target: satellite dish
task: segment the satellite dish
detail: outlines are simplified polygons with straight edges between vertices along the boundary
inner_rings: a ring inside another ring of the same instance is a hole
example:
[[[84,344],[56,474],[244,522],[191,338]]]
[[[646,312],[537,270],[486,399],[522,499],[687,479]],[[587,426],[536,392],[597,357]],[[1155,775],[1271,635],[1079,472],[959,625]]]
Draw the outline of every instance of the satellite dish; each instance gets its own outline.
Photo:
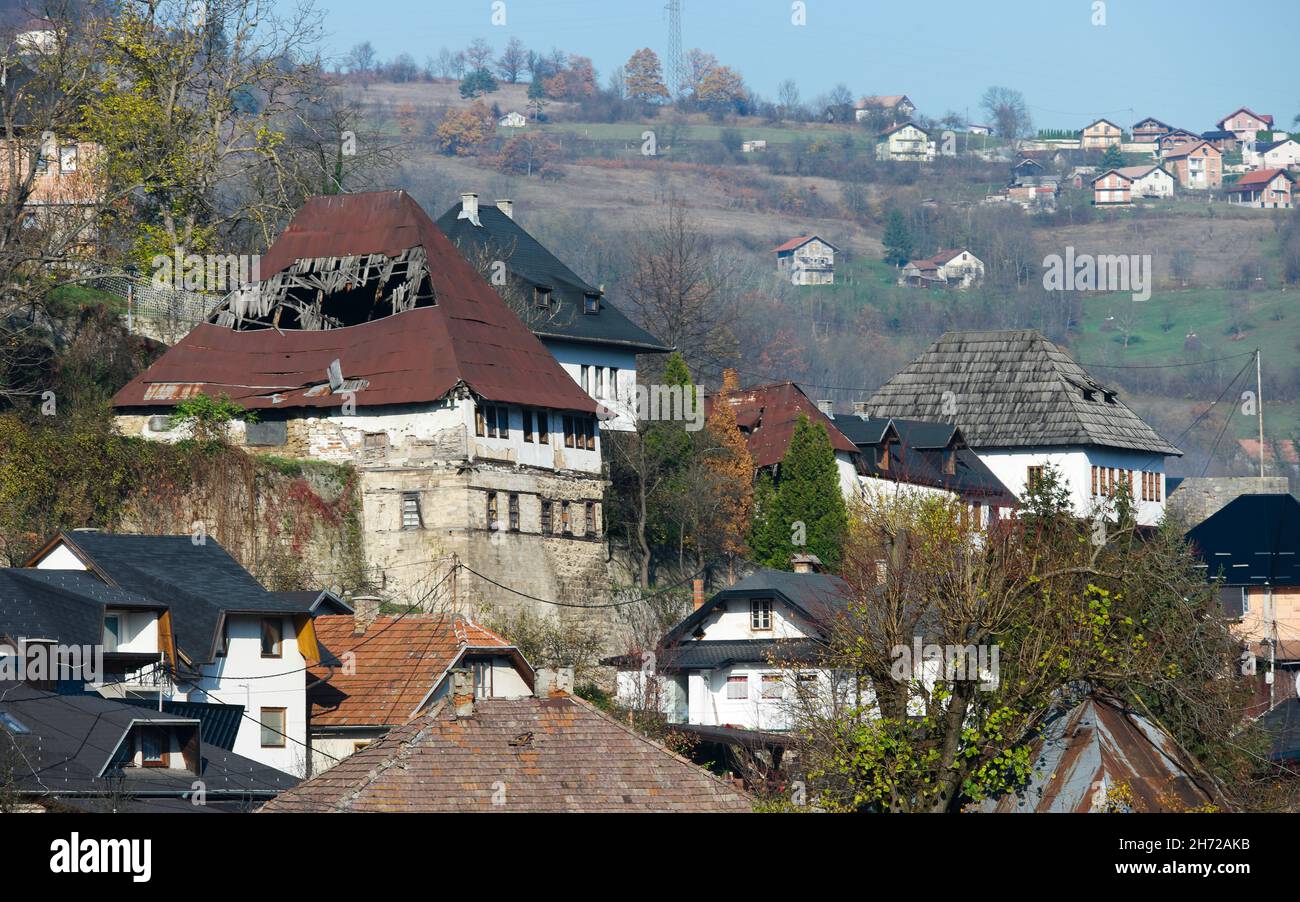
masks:
[[[329,365],[327,369],[327,376],[332,393],[340,391],[343,385],[343,379],[340,360],[336,358]]]
[[[1296,694],[1297,698],[1300,698],[1300,669],[1296,673],[1294,681],[1295,683]]]

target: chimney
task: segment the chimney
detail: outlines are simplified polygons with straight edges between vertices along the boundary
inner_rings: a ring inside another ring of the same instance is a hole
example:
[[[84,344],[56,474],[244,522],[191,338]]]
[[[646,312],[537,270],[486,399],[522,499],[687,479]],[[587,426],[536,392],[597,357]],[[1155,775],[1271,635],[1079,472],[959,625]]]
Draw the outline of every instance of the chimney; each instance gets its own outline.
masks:
[[[534,689],[534,696],[538,698],[550,698],[573,694],[574,688],[574,669],[571,665],[557,668],[540,668],[535,672]]]
[[[455,717],[459,719],[472,717],[474,713],[474,687],[472,671],[468,668],[456,668],[451,671],[452,679],[452,699]]]
[[[499,210],[508,217],[513,219],[513,200],[506,198],[496,200],[496,205]]]
[[[868,407],[868,402],[862,401],[853,402],[853,414],[863,418],[869,418]]]
[[[545,698],[550,697],[551,692],[555,687],[557,680],[557,675],[555,670],[550,668],[540,668],[535,671],[534,680],[534,695],[538,698]]]
[[[702,607],[705,601],[704,579],[698,578],[693,581],[693,609],[698,610]]]
[[[351,604],[354,610],[354,623],[353,634],[357,636],[364,635],[370,626],[379,616],[381,600],[378,596],[358,596],[351,599]]]
[[[474,226],[480,226],[478,210],[478,193],[468,192],[461,193],[462,209],[458,215],[458,219],[468,219]]]
[[[817,555],[810,553],[800,553],[792,556],[791,561],[794,572],[798,574],[808,574],[822,571],[822,563]]]
[[[828,417],[834,418],[834,408],[833,401],[829,400],[817,400],[817,406],[820,411]]]

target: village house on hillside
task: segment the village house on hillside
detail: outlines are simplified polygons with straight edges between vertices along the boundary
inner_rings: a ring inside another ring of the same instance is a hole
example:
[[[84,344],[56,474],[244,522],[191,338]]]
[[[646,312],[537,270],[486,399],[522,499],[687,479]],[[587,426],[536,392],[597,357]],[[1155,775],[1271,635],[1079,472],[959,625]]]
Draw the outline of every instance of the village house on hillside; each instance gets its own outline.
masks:
[[[984,263],[972,253],[964,249],[942,249],[930,257],[909,261],[902,269],[897,284],[918,287],[945,287],[965,289],[982,281],[985,273]]]
[[[1222,183],[1222,152],[1215,146],[1202,140],[1196,140],[1173,145],[1162,154],[1162,164],[1177,180],[1179,186],[1188,190],[1206,190],[1219,188]]]
[[[1263,209],[1290,209],[1293,205],[1293,198],[1296,184],[1300,177],[1286,169],[1274,168],[1253,171],[1244,174],[1225,191],[1229,203],[1234,205],[1255,207]]]
[[[1118,147],[1122,143],[1124,133],[1121,127],[1105,119],[1098,119],[1083,128],[1081,135],[1080,146],[1082,150],[1103,150],[1112,146]]]
[[[892,126],[877,137],[875,146],[877,159],[882,161],[931,162],[936,158],[936,148],[927,131],[908,121]]]
[[[1243,162],[1251,168],[1260,169],[1285,168],[1290,169],[1300,168],[1300,143],[1290,137],[1266,142],[1254,142],[1243,147]]]
[[[191,714],[205,705],[237,707],[229,749],[240,756],[298,777],[305,773],[307,715],[302,687],[302,670],[320,658],[311,620],[318,613],[339,613],[349,609],[329,595],[269,592],[210,537],[198,544],[191,537],[112,534],[91,529],[60,533],[28,561],[25,569],[3,570],[5,590],[0,590],[0,634],[12,638],[41,636],[64,644],[105,644],[105,673],[100,681],[87,684],[84,690],[108,697],[146,702],[155,707],[189,702]],[[258,683],[256,697],[245,692],[250,680]]]
[[[1160,137],[1172,131],[1173,127],[1153,117],[1147,117],[1134,124],[1130,131],[1134,143],[1156,143]]]
[[[504,128],[524,128],[527,124],[527,119],[525,115],[517,111],[511,111],[500,118],[498,122],[498,126]]]
[[[1242,107],[1215,123],[1219,129],[1233,132],[1242,143],[1254,141],[1259,131],[1271,131],[1274,123],[1273,115],[1258,114],[1245,107]]]
[[[1069,492],[1073,508],[1081,517],[1109,511],[1118,492],[1129,492],[1139,524],[1155,524],[1164,513],[1164,463],[1166,456],[1180,456],[1182,452],[1155,432],[1121,401],[1116,390],[1097,382],[1065,353],[1037,331],[948,332],[885,384],[866,402],[864,410],[873,416],[933,420],[957,424],[968,444],[999,480],[1018,497],[1050,466],[1059,472]]]
[[[811,234],[790,239],[772,249],[776,257],[778,275],[786,276],[793,285],[825,285],[834,283],[835,255],[839,248],[817,235]]]
[[[1234,132],[1223,130],[1208,130],[1200,134],[1201,139],[1206,141],[1214,146],[1224,154],[1232,153],[1241,147],[1241,143]]]
[[[915,106],[906,95],[894,95],[876,96],[861,97],[855,104],[855,121],[869,120],[872,116],[880,116],[884,122],[893,125],[909,120],[916,110]]]
[[[1156,198],[1171,197],[1174,192],[1174,177],[1160,165],[1113,168],[1092,180],[1094,206],[1117,206],[1130,205],[1135,198]]]
[[[356,614],[318,616],[313,623],[321,650],[321,662],[309,669],[307,691],[311,769],[307,776],[321,773],[445,698],[450,689],[452,671],[461,667],[470,671],[472,691],[476,698],[517,698],[532,694],[535,673],[518,648],[495,633],[466,618],[437,614],[379,615],[379,599],[356,598]]]
[[[454,669],[450,693],[434,706],[321,774],[280,795],[260,809],[265,812],[535,812],[629,812],[751,812],[754,801],[741,790],[637,732],[573,694],[573,669],[538,672],[533,696],[517,698],[475,697],[469,670]]]
[[[603,287],[590,286],[518,224],[512,200],[498,200],[495,205],[480,204],[476,193],[463,193],[461,202],[447,210],[435,223],[506,300],[572,378],[598,403],[603,429],[632,430],[636,424],[637,355],[666,353],[673,350],[630,320],[606,298]]]
[[[597,406],[409,196],[399,191],[312,198],[261,260],[263,281],[231,295],[214,314],[115,395],[114,404],[121,432],[157,440],[178,440],[185,431],[167,420],[179,400],[200,394],[223,396],[258,415],[257,423],[234,422],[230,438],[242,447],[292,458],[350,463],[359,471],[361,545],[383,594],[418,603],[455,560],[461,565],[457,601],[467,613],[488,602],[508,611],[531,604],[521,596],[601,598],[608,589],[602,506],[604,487]],[[509,575],[508,591],[473,574]]]

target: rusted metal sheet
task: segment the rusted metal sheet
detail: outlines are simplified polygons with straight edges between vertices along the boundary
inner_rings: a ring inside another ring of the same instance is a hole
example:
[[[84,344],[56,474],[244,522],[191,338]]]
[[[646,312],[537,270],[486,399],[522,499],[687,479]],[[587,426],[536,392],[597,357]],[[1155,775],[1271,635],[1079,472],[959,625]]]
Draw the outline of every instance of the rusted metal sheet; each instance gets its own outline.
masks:
[[[1029,784],[1020,792],[974,806],[974,810],[1003,813],[1067,812],[1080,813],[1114,810],[1148,812],[1183,811],[1215,804],[1215,789],[1178,748],[1171,737],[1151,721],[1111,696],[1093,695],[1049,721],[1032,749],[1035,759]]]
[[[172,405],[178,396],[166,384],[193,384],[209,395],[225,394],[249,409],[338,408],[342,396],[320,389],[331,361],[339,359],[344,379],[369,382],[356,396],[357,406],[429,402],[439,399],[461,383],[488,400],[595,414],[596,405],[407,194],[400,191],[310,199],[267,254],[262,271],[266,278],[292,265],[296,259],[379,253],[395,256],[417,244],[426,250],[436,306],[418,308],[358,325],[319,331],[235,330],[212,324],[201,324],[113,398],[117,409]]]

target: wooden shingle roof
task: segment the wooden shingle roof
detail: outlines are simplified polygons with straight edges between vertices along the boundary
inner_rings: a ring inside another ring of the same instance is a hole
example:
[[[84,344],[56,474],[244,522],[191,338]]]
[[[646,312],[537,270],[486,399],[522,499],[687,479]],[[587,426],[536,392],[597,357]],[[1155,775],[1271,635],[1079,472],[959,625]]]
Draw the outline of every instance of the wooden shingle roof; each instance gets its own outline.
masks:
[[[1181,456],[1182,452],[1157,433],[1120,400],[1115,390],[1096,381],[1061,349],[1034,330],[947,333],[878,390],[866,404],[870,415],[956,422],[972,448],[1064,446],[1101,446]],[[956,416],[943,413],[955,404]]]

